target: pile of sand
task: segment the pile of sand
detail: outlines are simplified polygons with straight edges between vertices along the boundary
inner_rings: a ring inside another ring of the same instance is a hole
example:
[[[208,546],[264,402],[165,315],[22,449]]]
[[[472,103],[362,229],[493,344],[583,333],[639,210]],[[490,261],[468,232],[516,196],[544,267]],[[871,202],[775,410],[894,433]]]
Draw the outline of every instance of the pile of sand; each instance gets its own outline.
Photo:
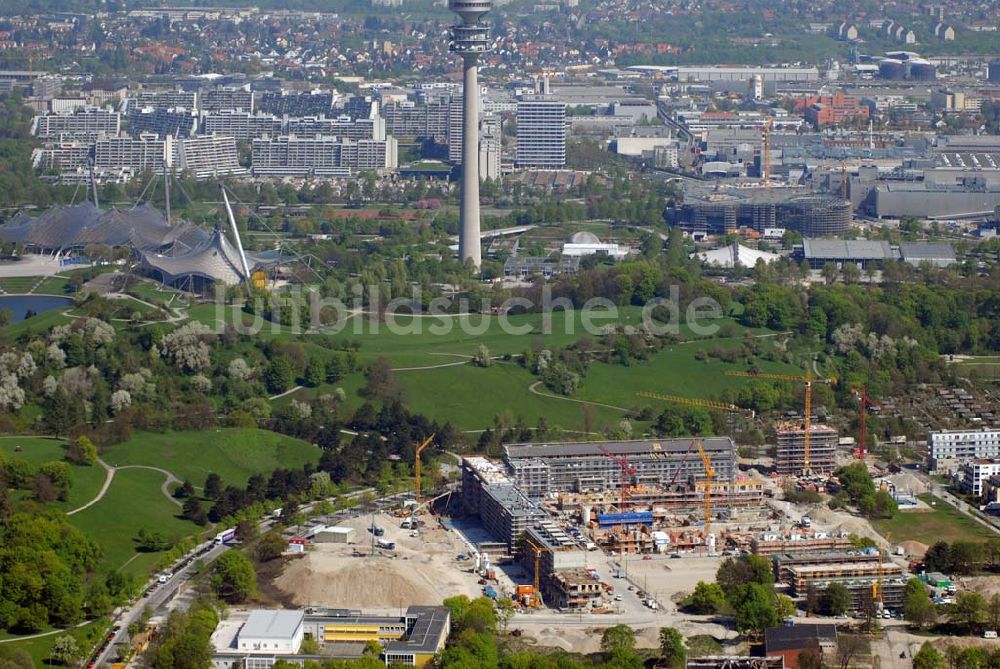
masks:
[[[886,478],[895,485],[898,492],[908,492],[917,495],[928,492],[928,487],[925,482],[913,474],[908,472],[901,472],[897,474],[890,475]]]
[[[332,607],[357,608],[393,608],[414,605],[435,605],[456,592],[447,592],[448,582],[433,582],[422,569],[411,561],[378,557],[322,559],[323,552],[316,552],[303,559],[292,561],[275,581],[277,587],[291,596],[299,605],[320,604]]]

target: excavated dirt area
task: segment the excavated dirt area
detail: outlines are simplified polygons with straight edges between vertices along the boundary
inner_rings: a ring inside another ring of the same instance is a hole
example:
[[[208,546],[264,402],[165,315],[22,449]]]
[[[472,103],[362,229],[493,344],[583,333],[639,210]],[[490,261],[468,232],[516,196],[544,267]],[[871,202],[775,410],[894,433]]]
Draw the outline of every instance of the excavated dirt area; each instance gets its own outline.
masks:
[[[352,544],[325,543],[312,545],[303,557],[289,561],[272,585],[297,605],[317,605],[337,608],[374,609],[404,609],[411,605],[434,605],[451,596],[465,594],[473,599],[481,593],[477,576],[468,572],[472,562],[456,562],[456,555],[468,551],[467,547],[456,534],[441,528],[433,521],[426,528],[421,528],[419,537],[411,537],[409,531],[400,528],[400,519],[380,514],[375,522],[385,530],[384,538],[396,542],[396,551],[371,551],[371,515],[347,521],[340,525],[355,528]]]

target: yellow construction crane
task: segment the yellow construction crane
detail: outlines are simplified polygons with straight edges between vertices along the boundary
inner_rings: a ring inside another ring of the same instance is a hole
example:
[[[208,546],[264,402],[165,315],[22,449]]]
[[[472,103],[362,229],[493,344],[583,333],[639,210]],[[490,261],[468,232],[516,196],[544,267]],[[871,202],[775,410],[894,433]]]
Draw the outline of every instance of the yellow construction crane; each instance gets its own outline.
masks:
[[[640,397],[693,406],[697,406],[710,409],[729,412],[746,413],[752,417],[756,414],[751,410],[742,408],[735,405],[705,399],[691,398],[641,391],[635,393]]]
[[[421,488],[421,453],[432,441],[435,437],[437,433],[433,433],[419,444],[417,446],[415,450],[415,461],[414,465],[415,479],[415,498],[418,503],[420,502]]]
[[[873,583],[873,601],[877,602],[879,612],[884,608],[884,595],[883,572],[883,552],[881,547],[878,547],[878,553],[879,561],[877,581]],[[885,540],[891,544],[891,533],[885,533]]]
[[[706,476],[706,480],[696,484],[704,488],[705,537],[706,541],[711,527],[711,493],[716,472],[713,467],[711,459],[705,451],[700,440],[696,440],[695,444],[704,467]]]
[[[811,399],[812,385],[813,381],[834,385],[838,382],[833,378],[824,378],[814,379],[809,371],[805,376],[759,372],[727,371],[725,375],[754,378],[762,378],[797,382],[804,382],[805,386],[804,429],[804,450],[803,475],[811,475],[810,458],[811,418]]]
[[[524,544],[532,550],[534,559],[534,576],[532,606],[537,609],[541,604],[540,581],[540,558],[542,549],[525,536]]]

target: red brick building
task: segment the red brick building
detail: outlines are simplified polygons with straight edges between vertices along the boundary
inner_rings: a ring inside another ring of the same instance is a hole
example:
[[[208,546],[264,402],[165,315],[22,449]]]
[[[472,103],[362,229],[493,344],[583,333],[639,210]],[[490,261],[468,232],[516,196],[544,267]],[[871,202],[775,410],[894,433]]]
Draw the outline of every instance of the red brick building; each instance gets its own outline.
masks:
[[[869,116],[869,109],[859,98],[838,93],[833,95],[810,96],[797,100],[795,107],[796,111],[803,114],[805,120],[817,127],[839,124],[844,121],[849,121],[858,119],[867,120]]]

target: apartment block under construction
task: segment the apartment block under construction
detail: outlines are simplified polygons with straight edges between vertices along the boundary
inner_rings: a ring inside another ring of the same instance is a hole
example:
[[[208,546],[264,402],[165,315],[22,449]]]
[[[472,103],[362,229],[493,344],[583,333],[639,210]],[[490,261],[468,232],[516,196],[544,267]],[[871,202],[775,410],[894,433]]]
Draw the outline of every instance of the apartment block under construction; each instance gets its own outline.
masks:
[[[831,474],[836,469],[835,454],[838,441],[838,432],[827,425],[812,423],[810,429],[808,463],[806,459],[805,427],[801,422],[784,422],[776,425],[777,443],[775,464],[778,475],[800,475],[808,468],[813,474]]]
[[[789,571],[791,576],[790,583],[793,596],[806,596],[810,590],[822,592],[835,582],[844,585],[851,595],[853,610],[862,610],[873,599],[880,599],[885,607],[891,609],[898,609],[902,607],[906,581],[901,568],[893,562],[863,561],[790,566]]]
[[[602,492],[622,488],[622,464],[627,458],[628,484],[636,486],[668,487],[674,484],[685,484],[706,479],[705,466],[693,448],[694,440],[690,438],[677,439],[612,441],[600,442],[524,443],[504,445],[504,457],[514,483],[530,499],[543,499],[554,493],[569,492]],[[719,481],[732,480],[735,471],[736,449],[730,437],[712,437],[700,440],[702,449],[711,462]]]

